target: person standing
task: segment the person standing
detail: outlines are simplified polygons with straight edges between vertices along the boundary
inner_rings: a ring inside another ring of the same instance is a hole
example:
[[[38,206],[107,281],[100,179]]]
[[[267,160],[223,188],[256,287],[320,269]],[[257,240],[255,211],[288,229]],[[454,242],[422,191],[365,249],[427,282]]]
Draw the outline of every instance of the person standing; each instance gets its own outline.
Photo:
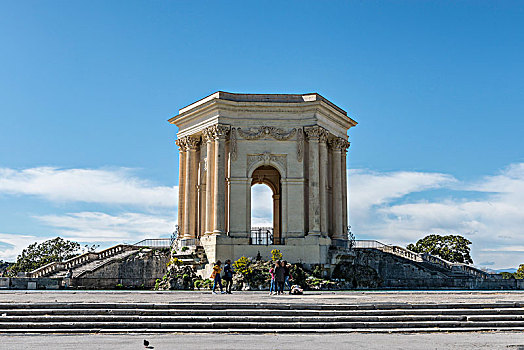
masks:
[[[291,284],[290,280],[292,280],[292,278],[290,273],[290,269],[291,265],[288,264],[287,261],[283,261],[283,266],[285,270],[285,279],[284,288],[289,288],[289,291],[291,295]]]
[[[214,281],[212,292],[213,294],[217,294],[216,291],[216,287],[219,286],[222,295],[224,293],[221,281],[221,270],[222,272],[221,264],[221,260],[217,261],[213,268],[213,273],[212,271],[211,277]]]
[[[275,270],[277,266],[277,264],[276,263],[270,268],[269,272],[271,277],[270,286],[270,288],[269,295],[273,295],[274,292],[276,295],[277,289],[276,289]]]
[[[285,281],[285,270],[281,261],[276,262],[275,272],[275,276],[277,287],[277,295],[279,294],[283,294],[284,285]]]
[[[225,261],[224,270],[224,278],[223,276],[225,283],[225,290],[227,294],[232,294],[231,290],[233,282],[233,270],[231,265],[231,261],[229,259]]]

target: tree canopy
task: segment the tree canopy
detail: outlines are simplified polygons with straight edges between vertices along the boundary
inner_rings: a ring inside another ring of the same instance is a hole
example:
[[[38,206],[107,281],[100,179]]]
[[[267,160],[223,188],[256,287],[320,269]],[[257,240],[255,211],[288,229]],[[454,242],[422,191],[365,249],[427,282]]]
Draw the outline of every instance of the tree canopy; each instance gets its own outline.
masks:
[[[443,259],[451,262],[472,264],[473,261],[470,255],[470,246],[472,242],[460,235],[448,235],[444,236],[433,234],[425,237],[419,240],[414,244],[408,244],[407,249],[417,253],[428,253],[432,255],[437,256]]]
[[[29,272],[53,262],[60,262],[74,257],[80,254],[80,247],[79,243],[56,237],[56,238],[45,241],[41,243],[34,243],[25,248],[19,256],[18,254],[17,261],[10,267],[10,273],[15,274],[19,272]]]
[[[524,264],[520,264],[518,269],[517,270],[514,274],[514,278],[519,279],[524,279]]]

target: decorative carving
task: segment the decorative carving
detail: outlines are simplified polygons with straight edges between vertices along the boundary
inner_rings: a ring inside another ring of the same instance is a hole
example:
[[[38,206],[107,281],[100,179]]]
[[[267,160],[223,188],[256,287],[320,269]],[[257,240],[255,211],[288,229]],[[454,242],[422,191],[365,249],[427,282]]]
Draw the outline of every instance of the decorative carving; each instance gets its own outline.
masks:
[[[304,134],[302,129],[301,128],[297,130],[297,160],[300,162],[302,162],[303,158],[304,146]]]
[[[199,148],[200,142],[200,137],[190,136],[186,136],[184,139],[186,150],[196,150]]]
[[[272,154],[266,151],[266,152],[259,154],[253,154],[247,156],[247,169],[251,169],[254,163],[263,162],[264,165],[278,164],[283,171],[287,171],[287,155],[283,154]],[[283,178],[286,174],[281,174]]]
[[[237,129],[239,135],[245,139],[250,140],[254,140],[262,138],[266,136],[269,136],[275,139],[280,141],[284,141],[289,139],[294,136],[297,130],[294,127],[291,131],[287,132],[283,129],[269,126],[263,126],[256,128],[251,128],[247,131],[245,131],[240,128]]]
[[[205,129],[204,128],[203,135],[203,139],[207,142],[212,142],[214,139],[213,127],[209,127]]]
[[[225,139],[227,136],[230,130],[230,126],[228,125],[216,124],[204,129],[203,133],[204,139],[208,142],[212,142],[210,141],[221,139]]]
[[[337,137],[330,140],[329,141],[330,146],[335,150],[339,151],[346,150],[349,146],[349,142],[343,138]]]
[[[185,143],[185,138],[183,138],[175,140],[175,144],[179,147],[179,151],[181,152],[185,151],[186,146]]]
[[[218,124],[213,126],[212,125],[213,131],[213,133],[215,140],[221,139],[225,139],[227,136],[230,130],[230,126],[226,125]]]
[[[308,140],[319,140],[321,141],[326,139],[328,135],[328,134],[327,130],[319,126],[311,126],[309,127],[304,127],[304,131]]]
[[[237,139],[236,130],[235,128],[231,128],[230,137],[230,154],[232,162],[237,160]]]

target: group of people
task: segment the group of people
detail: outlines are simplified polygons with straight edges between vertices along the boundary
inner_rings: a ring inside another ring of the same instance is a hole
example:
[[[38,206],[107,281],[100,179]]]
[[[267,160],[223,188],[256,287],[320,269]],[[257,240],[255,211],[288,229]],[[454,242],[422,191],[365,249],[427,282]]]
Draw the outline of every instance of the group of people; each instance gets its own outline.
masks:
[[[283,294],[285,287],[289,288],[290,295],[292,288],[291,283],[292,277],[290,273],[290,265],[285,261],[279,261],[281,260],[275,262],[273,267],[270,268],[271,281],[269,295],[278,294],[276,295]]]
[[[212,291],[213,294],[217,294],[216,289],[219,286],[221,294],[231,294],[231,290],[233,282],[233,270],[231,265],[231,261],[228,259],[225,263],[223,271],[225,272],[223,278],[225,282],[225,291],[223,290],[221,273],[222,271],[221,262],[219,259],[214,265],[211,277],[214,281]]]
[[[284,261],[279,261],[275,262],[269,271],[271,278],[269,295],[277,295],[284,294],[285,287],[289,288],[289,294],[301,295],[303,291],[301,287],[297,285],[291,285],[292,277],[290,273],[291,265]],[[221,294],[232,294],[231,290],[233,283],[233,276],[234,272],[229,259],[225,262],[223,270],[222,268],[222,264],[220,260],[214,264],[211,279],[214,281],[212,291],[213,294],[217,294],[217,287],[219,288]],[[225,286],[222,285],[222,278],[225,282]],[[223,277],[221,274],[223,271]]]

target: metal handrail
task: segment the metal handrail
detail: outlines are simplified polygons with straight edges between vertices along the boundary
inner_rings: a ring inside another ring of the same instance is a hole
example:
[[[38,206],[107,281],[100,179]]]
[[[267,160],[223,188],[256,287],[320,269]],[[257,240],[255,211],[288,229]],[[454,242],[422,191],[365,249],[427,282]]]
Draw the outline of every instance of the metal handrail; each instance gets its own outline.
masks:
[[[273,227],[252,227],[251,229],[250,242],[253,245],[270,245],[274,244],[274,242]]]
[[[171,245],[171,238],[159,238],[155,239],[145,239],[133,244],[133,246],[146,247],[159,248],[163,248],[170,247]]]

